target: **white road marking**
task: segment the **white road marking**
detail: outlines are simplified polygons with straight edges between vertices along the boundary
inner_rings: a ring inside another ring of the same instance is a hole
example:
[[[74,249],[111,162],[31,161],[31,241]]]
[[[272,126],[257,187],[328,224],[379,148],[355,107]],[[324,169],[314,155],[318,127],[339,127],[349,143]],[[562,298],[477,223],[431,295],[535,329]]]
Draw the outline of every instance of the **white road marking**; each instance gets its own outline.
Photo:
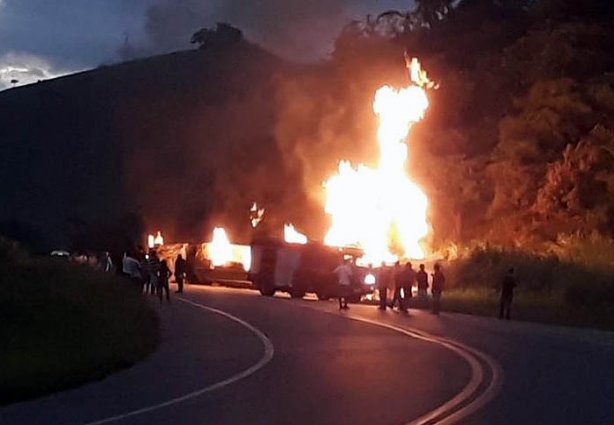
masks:
[[[482,361],[488,365],[491,375],[491,379],[487,387],[469,403],[458,409],[455,408],[471,397],[475,396],[475,392],[471,393],[461,401],[456,403],[451,403],[453,399],[447,402],[443,405],[415,420],[405,425],[423,425],[435,418],[440,417],[440,419],[430,424],[435,425],[451,425],[459,422],[474,413],[496,397],[500,391],[503,380],[503,372],[498,362],[490,356],[474,348],[458,342],[446,338],[430,336],[429,337],[436,340],[440,343],[458,353],[463,352],[470,357],[479,357]],[[421,331],[413,330],[418,334],[425,334]],[[483,373],[480,372],[481,380],[483,380]]]
[[[455,424],[474,413],[496,397],[500,390],[503,380],[503,372],[498,362],[488,355],[474,348],[450,339],[435,336],[413,328],[402,327],[352,314],[340,316],[341,317],[385,328],[421,340],[437,344],[452,351],[463,359],[469,364],[471,371],[471,378],[466,386],[454,397],[438,407],[416,419],[409,421],[404,425],[450,425]],[[484,369],[478,358],[488,365],[491,375],[491,381],[481,394],[477,395],[476,392],[484,380]],[[310,306],[294,304],[301,307],[337,316],[336,312],[320,309]],[[475,398],[463,406],[458,407],[472,398]]]
[[[237,317],[223,311],[200,304],[178,296],[178,300],[203,310],[223,316],[245,327],[257,336],[264,346],[264,352],[259,361],[250,367],[226,379],[189,393],[163,402],[124,413],[84,424],[85,425],[100,425],[123,420],[127,418],[136,416],[173,405],[195,398],[204,394],[232,384],[251,375],[263,367],[272,360],[274,353],[274,346],[267,336],[261,331],[249,323]]]

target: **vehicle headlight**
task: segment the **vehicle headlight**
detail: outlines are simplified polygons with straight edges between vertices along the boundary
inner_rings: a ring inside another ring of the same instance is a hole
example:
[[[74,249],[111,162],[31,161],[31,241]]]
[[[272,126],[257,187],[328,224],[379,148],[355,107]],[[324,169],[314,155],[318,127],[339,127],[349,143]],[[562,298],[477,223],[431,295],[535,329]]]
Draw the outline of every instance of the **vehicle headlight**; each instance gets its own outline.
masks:
[[[376,279],[374,275],[370,273],[369,273],[365,276],[364,281],[364,283],[368,285],[373,285],[376,283]]]

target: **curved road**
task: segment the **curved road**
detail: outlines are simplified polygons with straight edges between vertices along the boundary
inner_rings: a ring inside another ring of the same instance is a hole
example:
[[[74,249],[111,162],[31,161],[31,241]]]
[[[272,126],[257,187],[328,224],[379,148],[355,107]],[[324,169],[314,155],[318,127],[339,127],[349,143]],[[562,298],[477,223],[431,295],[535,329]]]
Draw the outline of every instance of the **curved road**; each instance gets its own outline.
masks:
[[[0,409],[0,425],[55,424],[78,425],[109,424],[366,424],[525,424],[593,424],[614,423],[614,368],[609,366],[614,356],[614,334],[542,326],[447,314],[438,317],[415,311],[408,317],[390,311],[383,313],[370,306],[353,306],[349,312],[338,313],[335,303],[260,297],[252,291],[191,286],[183,299],[175,298],[171,305],[158,305],[163,322],[163,340],[159,350],[140,364],[95,383],[48,397]]]

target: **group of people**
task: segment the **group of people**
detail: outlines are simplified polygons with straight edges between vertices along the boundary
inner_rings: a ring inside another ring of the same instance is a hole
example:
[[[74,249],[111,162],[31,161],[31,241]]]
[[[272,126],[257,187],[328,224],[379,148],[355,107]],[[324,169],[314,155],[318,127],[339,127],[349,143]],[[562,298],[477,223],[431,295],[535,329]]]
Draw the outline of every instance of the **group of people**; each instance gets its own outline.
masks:
[[[351,261],[346,260],[333,271],[338,277],[338,298],[340,310],[348,309],[348,298],[352,293],[352,285],[361,278],[367,283],[374,284],[379,296],[379,308],[384,311],[388,308],[393,309],[398,304],[399,311],[407,313],[409,302],[413,296],[412,290],[415,284],[417,288],[417,294],[420,299],[426,300],[429,287],[431,291],[431,310],[433,314],[439,314],[441,306],[441,297],[445,287],[446,279],[439,264],[435,264],[431,276],[431,282],[429,286],[429,277],[424,264],[420,264],[418,271],[414,270],[410,262],[403,265],[398,261],[391,267],[382,262],[381,266],[376,269],[369,265],[366,276],[361,276],[357,269]],[[514,269],[510,268],[501,282],[499,306],[499,318],[509,320],[511,316],[511,310],[516,284]],[[388,290],[393,290],[392,300],[388,302]]]
[[[65,251],[52,251],[51,256],[67,257],[70,261],[81,264],[86,264],[94,269],[106,272],[114,272],[114,265],[110,253],[106,251],[100,254],[93,253],[89,252],[85,254],[83,253],[76,253],[70,254]]]
[[[158,294],[161,303],[165,294],[167,302],[170,302],[170,288],[169,281],[173,273],[170,269],[166,259],[160,259],[155,251],[151,250],[149,254],[144,255],[139,260],[137,255],[130,252],[126,252],[123,257],[122,266],[123,273],[131,279],[138,290],[147,294]],[[175,260],[175,268],[174,273],[176,282],[178,287],[176,293],[183,292],[186,275],[186,261],[180,253]]]
[[[418,271],[414,270],[410,261],[403,266],[400,262],[396,262],[394,266],[390,267],[383,263],[382,264],[376,274],[376,288],[378,289],[379,301],[379,307],[381,310],[392,309],[398,303],[399,311],[407,313],[409,301],[413,296],[412,289],[415,284],[418,290],[418,296],[423,299],[427,299],[427,293],[430,286],[432,300],[431,305],[433,314],[439,314],[441,297],[443,291],[445,286],[445,277],[439,264],[435,264],[431,276],[431,284],[429,287],[429,277],[424,264],[420,264]],[[387,302],[389,290],[393,290],[393,296],[390,303]]]
[[[401,312],[407,312],[409,301],[413,296],[412,291],[413,286],[417,285],[418,296],[426,300],[429,287],[429,278],[424,264],[419,264],[419,270],[415,271],[409,262],[404,265],[397,261],[392,268],[383,262],[376,270],[370,265],[364,278],[365,282],[370,279],[378,291],[379,299],[379,306],[380,310],[393,309],[397,303]],[[346,260],[333,271],[338,277],[339,309],[348,309],[348,299],[354,281],[361,278],[350,260]],[[431,280],[432,312],[439,315],[441,296],[445,286],[445,277],[439,264],[435,264]],[[392,300],[388,302],[388,290],[394,290]]]

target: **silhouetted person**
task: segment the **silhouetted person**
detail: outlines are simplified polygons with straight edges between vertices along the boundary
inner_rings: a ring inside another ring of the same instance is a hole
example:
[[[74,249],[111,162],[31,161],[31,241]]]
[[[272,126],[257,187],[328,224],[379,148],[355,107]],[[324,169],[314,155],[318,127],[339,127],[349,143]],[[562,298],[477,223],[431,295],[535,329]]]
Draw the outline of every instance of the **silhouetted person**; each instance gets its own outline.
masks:
[[[420,263],[419,270],[416,274],[416,278],[419,297],[424,298],[427,296],[428,284],[428,275],[425,270],[425,265]]]
[[[411,263],[407,263],[403,268],[398,261],[395,265],[394,281],[395,287],[395,292],[390,307],[393,308],[396,301],[398,300],[400,311],[407,312],[408,305],[409,301],[412,297],[412,289],[415,279],[415,273],[412,267]]]
[[[169,279],[171,275],[171,271],[168,267],[166,260],[161,260],[160,267],[158,273],[158,295],[161,303],[163,298],[163,291],[167,292],[166,293],[166,298],[168,302],[170,302],[169,285]]]
[[[141,290],[142,292],[147,293],[148,291],[148,287],[150,280],[150,266],[148,256],[145,256],[142,260],[140,264],[141,268],[142,280],[141,278],[142,283]]]
[[[393,278],[392,271],[383,261],[379,270],[377,276],[376,284],[378,289],[379,299],[379,310],[386,310],[387,304],[387,294],[388,288],[392,286],[392,282]]]
[[[404,311],[404,305],[402,291],[402,286],[404,278],[403,273],[404,271],[399,261],[397,261],[393,268],[393,274],[394,292],[393,297],[389,305],[390,308],[393,309],[395,304],[398,302],[400,311]]]
[[[402,285],[403,293],[404,311],[408,311],[407,310],[409,303],[413,296],[412,292],[412,288],[416,280],[416,273],[412,266],[412,265],[409,261],[405,266],[403,274],[403,278]]]
[[[181,254],[179,254],[175,262],[175,278],[178,286],[177,293],[182,293],[184,285],[184,280],[186,276],[186,262],[183,258]]]
[[[337,290],[338,292],[339,310],[349,309],[348,305],[347,298],[350,294],[353,274],[352,266],[349,261],[345,261],[335,268],[334,272],[337,276],[338,282],[338,286]]]
[[[122,263],[122,269],[125,274],[131,279],[134,285],[135,289],[142,290],[142,281],[141,266],[139,262],[135,257],[131,251],[125,253]]]
[[[500,307],[500,311],[499,318],[501,319],[505,318],[505,319],[509,320],[511,316],[511,307],[513,299],[514,291],[516,284],[514,274],[514,269],[510,268],[507,273],[503,279],[501,289]]]
[[[111,258],[109,251],[105,251],[103,255],[103,258],[101,262],[102,263],[103,271],[106,272],[112,272],[113,270],[113,262]]]
[[[434,268],[434,272],[432,275],[432,284],[431,291],[433,300],[432,305],[432,310],[433,314],[439,314],[441,303],[441,296],[443,291],[445,287],[445,277],[442,272],[439,264],[435,264]]]
[[[158,285],[159,275],[159,271],[161,264],[156,252],[151,250],[147,263],[147,279],[145,285],[145,293],[149,293],[153,295],[157,291]]]

